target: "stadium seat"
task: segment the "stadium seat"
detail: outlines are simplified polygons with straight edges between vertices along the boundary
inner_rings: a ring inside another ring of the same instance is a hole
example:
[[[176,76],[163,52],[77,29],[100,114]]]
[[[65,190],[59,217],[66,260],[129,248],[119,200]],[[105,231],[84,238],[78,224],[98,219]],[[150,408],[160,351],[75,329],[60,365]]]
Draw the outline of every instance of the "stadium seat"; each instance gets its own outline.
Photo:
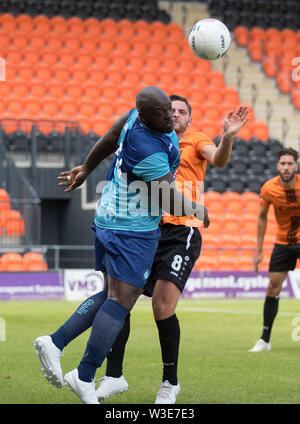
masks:
[[[252,271],[253,269],[253,260],[251,256],[247,256],[242,254],[237,257],[238,266],[238,270],[241,271]]]
[[[239,240],[238,235],[234,234],[231,234],[223,233],[219,235],[218,242],[219,247],[233,248],[238,249],[239,247]]]
[[[239,26],[234,29],[234,35],[237,41],[238,45],[242,47],[246,47],[248,45],[248,41],[249,31],[247,27],[241,26]]]
[[[2,188],[0,188],[0,215],[3,210],[9,210],[11,206],[10,197],[6,190]],[[0,217],[0,221],[1,223],[1,219]]]
[[[236,219],[236,218],[233,214],[233,218],[231,220],[227,220],[229,219],[225,217],[225,219],[223,225],[223,230],[226,234],[230,234],[234,235],[239,234],[242,225],[240,221]]]
[[[1,255],[2,270],[5,271],[24,270],[23,259],[21,255],[17,253],[13,252],[8,252]]]
[[[100,98],[101,94],[101,90],[98,84],[93,84],[89,83],[82,87],[83,93],[84,98],[86,98],[86,100],[97,100]],[[81,90],[81,87],[80,88]]]
[[[38,99],[42,99],[46,96],[47,90],[47,86],[45,83],[38,81],[32,81],[30,84],[30,97],[33,97]]]
[[[65,94],[65,85],[55,80],[50,82],[46,85],[48,86],[47,97],[49,97],[49,99],[46,99],[44,100],[46,101],[50,99],[53,100],[58,100],[63,98]]]
[[[43,271],[45,270],[44,265],[43,255],[41,253],[35,252],[28,252],[23,255],[23,261],[24,267],[26,271]]]
[[[226,256],[220,256],[219,260],[218,269],[218,270],[223,271],[229,271],[238,270],[238,263],[237,258],[230,257]]]
[[[244,203],[244,207],[246,212],[250,214],[254,214],[258,215],[258,214],[260,210],[260,202],[256,200],[251,200],[249,199],[248,201]]]
[[[103,84],[106,78],[106,72],[101,69],[97,69],[93,68],[89,70],[88,71],[88,82],[95,84]]]
[[[256,231],[258,230],[256,230],[249,233],[240,233],[238,237],[240,246],[246,249],[254,249],[257,247],[256,236]]]

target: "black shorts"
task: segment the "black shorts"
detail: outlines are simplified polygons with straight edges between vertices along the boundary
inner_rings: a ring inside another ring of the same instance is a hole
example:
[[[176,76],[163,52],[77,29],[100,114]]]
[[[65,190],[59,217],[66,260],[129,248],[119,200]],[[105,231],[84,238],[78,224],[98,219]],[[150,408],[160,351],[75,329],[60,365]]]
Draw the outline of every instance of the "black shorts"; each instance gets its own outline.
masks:
[[[164,224],[160,227],[161,235],[149,278],[144,288],[144,294],[151,297],[153,292],[154,287],[156,280],[163,280],[172,281],[182,292],[193,268],[195,262],[200,255],[202,240],[201,234],[196,227],[189,227],[182,225]]]
[[[300,243],[296,243],[298,244],[289,245],[275,244],[272,253],[269,265],[269,272],[282,272],[291,270],[295,270],[297,259],[300,258]]]

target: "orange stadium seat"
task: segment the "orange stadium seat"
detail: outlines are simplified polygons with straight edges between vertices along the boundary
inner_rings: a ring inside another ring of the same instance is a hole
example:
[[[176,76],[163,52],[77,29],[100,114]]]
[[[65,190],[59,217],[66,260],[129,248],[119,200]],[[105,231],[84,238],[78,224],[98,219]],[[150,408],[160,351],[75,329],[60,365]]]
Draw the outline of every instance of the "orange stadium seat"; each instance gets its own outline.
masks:
[[[99,101],[98,101],[96,105],[96,111],[98,115],[102,118],[112,118],[115,112],[115,110],[114,105],[110,102],[103,100]]]
[[[1,256],[2,270],[3,271],[23,271],[25,268],[23,263],[23,259],[21,255],[17,253],[11,252],[7,253],[5,253]]]
[[[83,118],[92,118],[95,116],[96,112],[96,107],[94,103],[90,101],[83,101],[81,102],[80,102],[78,110],[78,115]]]
[[[234,215],[233,218],[231,220],[227,220],[229,219],[225,217],[224,221],[221,227],[222,227],[224,232],[228,234],[232,234],[234,235],[239,234],[239,233],[241,229],[241,223]]]
[[[131,96],[135,96],[136,92],[137,91],[133,88],[129,87],[119,87],[109,84],[102,86],[102,97],[108,101],[115,101],[120,96],[124,98],[128,98],[128,96],[131,100],[133,97]]]
[[[43,256],[41,253],[35,252],[28,252],[23,255],[23,262],[24,266],[27,271],[43,271],[44,269],[44,263]]]
[[[107,132],[111,125],[110,124],[107,120],[106,118],[98,118],[94,120],[93,121],[92,126],[94,133],[100,136]]]
[[[30,84],[30,97],[36,98],[40,99],[45,97],[47,92],[47,87],[43,82],[39,82],[33,81]]]
[[[48,83],[52,79],[53,71],[48,66],[40,65],[36,67],[35,80],[38,81]]]
[[[104,69],[108,68],[110,65],[110,58],[107,54],[101,53],[96,52],[92,57],[93,61],[93,68],[97,69],[100,67]]]
[[[252,271],[253,269],[253,260],[251,256],[249,256],[241,254],[237,257],[238,269],[238,270],[243,271]]]
[[[62,89],[63,91],[63,95],[59,97],[63,97],[64,93],[66,99],[76,101],[82,98],[84,90],[84,88],[79,84],[74,82],[70,82],[64,85],[59,85]]]
[[[60,115],[62,119],[71,120],[69,119],[74,119],[74,116],[76,116],[78,111],[78,107],[76,103],[73,101],[69,100],[65,100],[61,102],[60,103]]]
[[[255,234],[256,236],[257,228],[257,223],[254,221],[244,221],[242,227],[242,232],[245,234]]]
[[[234,234],[229,234],[223,233],[219,235],[218,239],[218,243],[219,247],[224,248],[233,248],[238,249],[239,247],[239,240],[238,235]]]
[[[104,70],[100,69],[90,68],[92,69],[88,70],[88,81],[92,83],[99,84],[103,84],[105,81],[106,77],[106,73]]]
[[[59,113],[59,106],[57,101],[54,96],[52,99],[45,99],[43,102],[43,111],[42,115],[44,115],[48,118],[52,119],[56,119]]]
[[[206,94],[206,98],[208,103],[213,104],[217,106],[218,105],[222,102],[223,98],[223,90],[218,89],[220,88],[216,88],[213,86],[209,86],[207,89]]]
[[[49,81],[47,94],[49,98],[54,100],[58,100],[64,97],[65,91],[65,85],[55,80],[50,82]]]
[[[30,43],[28,46],[29,49],[35,50],[39,51],[44,49],[47,43],[47,42],[46,38],[42,35],[34,34],[32,34],[30,38]]]
[[[199,124],[199,130],[204,133],[209,137],[212,139],[214,139],[219,135],[220,131],[220,125],[219,121],[217,124],[215,121],[211,120],[205,120],[203,119]]]
[[[67,32],[67,25],[66,20],[64,17],[60,16],[52,16],[54,17],[50,18],[50,34],[52,34],[56,36],[65,36]]]
[[[71,70],[69,81],[70,79],[75,82],[82,85],[86,83],[89,77],[89,73],[88,70],[83,67],[76,67],[76,66]]]
[[[241,233],[238,238],[240,247],[247,249],[255,249],[257,245],[256,240],[256,228],[255,231],[250,234],[251,233]]]
[[[223,197],[222,194],[216,191],[208,191],[204,193],[204,200],[205,206],[209,207],[210,202],[216,200],[223,201]]]
[[[11,206],[10,199],[10,197],[6,190],[2,188],[0,188],[0,213],[4,210],[9,210]]]
[[[210,223],[209,227],[206,230],[206,234],[211,234],[218,235],[222,232],[223,228],[223,223],[219,220],[214,220],[209,212]]]
[[[31,81],[33,80],[35,75],[35,71],[33,67],[29,65],[28,66],[26,65],[21,64],[19,67],[18,72],[18,79],[22,80],[23,81]]]
[[[220,119],[220,112],[217,104],[209,103],[207,101],[203,110],[204,113],[203,120],[212,121],[219,121]]]
[[[230,257],[226,256],[220,256],[219,259],[218,269],[223,271],[227,271],[236,270],[238,269],[237,259],[235,258]]]
[[[23,63],[30,66],[36,66],[43,61],[43,56],[41,56],[40,52],[35,51],[31,50],[28,50],[24,52],[22,60]]]
[[[245,212],[250,214],[254,214],[257,216],[260,210],[260,201],[258,200],[251,200],[249,199],[248,201],[244,203]]]
[[[101,94],[101,90],[98,84],[93,84],[89,83],[82,87],[83,93],[84,98],[85,98],[88,100],[96,100],[100,98]]]
[[[144,69],[145,67],[145,58],[138,55],[131,54],[130,56],[126,57],[126,65],[127,69],[133,70],[137,70]]]
[[[252,132],[253,134],[252,127],[250,120],[245,126],[240,129],[238,135],[239,133],[239,138],[244,139],[242,140],[249,141],[252,137]]]
[[[237,26],[234,30],[234,35],[237,41],[238,45],[243,47],[247,46],[248,42],[249,31],[247,27],[241,26]]]
[[[10,96],[11,91],[13,90],[13,86],[10,82],[6,81],[0,81],[0,93],[1,97],[5,99]]]
[[[17,81],[12,84],[13,93],[12,91],[12,95],[14,96],[23,98],[26,97],[27,97],[30,90],[29,84],[26,82],[21,81]]]
[[[30,118],[36,119],[37,117],[38,119],[42,109],[42,101],[41,101],[38,99],[26,99],[24,111],[24,115]]]
[[[7,62],[12,62],[10,63],[18,64],[22,62],[23,56],[23,52],[17,49],[11,48],[13,49],[8,49],[4,57],[5,58]]]
[[[216,88],[223,88],[225,85],[225,80],[223,75],[220,71],[216,70],[211,70],[209,74],[208,75],[210,84]]]
[[[24,101],[21,99],[13,98],[11,98],[7,100],[7,115],[13,117],[13,118],[21,116],[24,110]]]
[[[57,54],[57,55],[53,52],[48,52],[43,55],[49,60],[49,64],[50,66],[61,67],[73,67],[75,64],[75,59],[76,61],[75,55],[69,52],[62,52]]]
[[[114,103],[114,113],[116,117],[119,117],[133,108],[134,101],[133,99],[131,104],[127,101],[119,100]]]

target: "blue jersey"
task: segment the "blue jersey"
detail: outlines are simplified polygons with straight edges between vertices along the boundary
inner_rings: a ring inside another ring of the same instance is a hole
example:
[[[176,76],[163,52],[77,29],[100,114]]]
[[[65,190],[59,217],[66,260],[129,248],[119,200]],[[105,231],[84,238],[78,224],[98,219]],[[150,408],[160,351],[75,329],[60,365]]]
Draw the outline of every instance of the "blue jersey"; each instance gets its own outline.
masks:
[[[156,205],[156,212],[153,213],[153,206],[150,201],[147,187],[145,183],[162,177],[170,172],[174,173],[178,168],[180,159],[178,138],[175,132],[163,133],[148,129],[139,119],[137,110],[133,109],[121,132],[118,142],[118,147],[115,153],[114,159],[108,173],[106,182],[101,194],[96,210],[95,223],[97,227],[119,230],[143,232],[156,230],[163,211]]]

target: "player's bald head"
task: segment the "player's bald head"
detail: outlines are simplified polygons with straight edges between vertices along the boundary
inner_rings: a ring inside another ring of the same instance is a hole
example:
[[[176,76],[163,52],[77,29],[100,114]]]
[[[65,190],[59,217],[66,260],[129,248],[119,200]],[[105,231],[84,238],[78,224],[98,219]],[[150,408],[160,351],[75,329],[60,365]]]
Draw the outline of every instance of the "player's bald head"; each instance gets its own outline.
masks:
[[[167,133],[173,130],[173,117],[172,112],[171,101],[164,91],[157,87],[152,86],[148,86],[139,91],[136,97],[136,107],[138,111],[140,120],[149,128],[161,132],[165,132]]]
[[[170,103],[170,99],[163,90],[157,87],[153,86],[148,86],[139,91],[136,97],[136,105],[138,112],[160,107],[164,106]]]

